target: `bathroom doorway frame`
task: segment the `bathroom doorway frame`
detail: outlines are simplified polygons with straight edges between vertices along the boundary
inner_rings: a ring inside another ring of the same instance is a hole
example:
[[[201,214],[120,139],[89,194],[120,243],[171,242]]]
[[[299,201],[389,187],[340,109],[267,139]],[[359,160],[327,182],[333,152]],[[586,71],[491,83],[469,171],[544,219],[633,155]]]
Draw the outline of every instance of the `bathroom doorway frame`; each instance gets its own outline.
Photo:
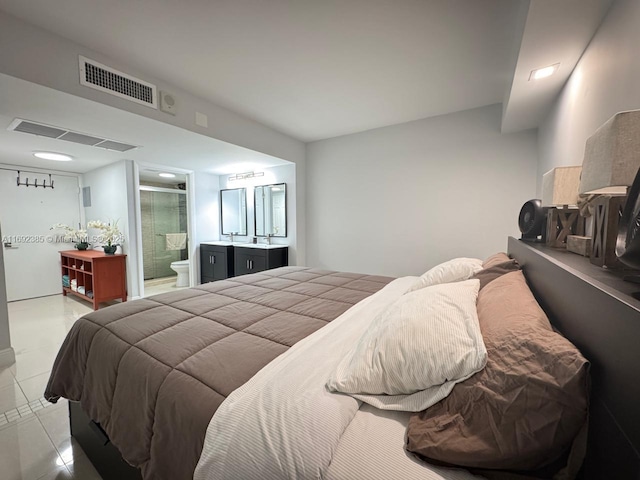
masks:
[[[136,215],[137,249],[139,253],[137,260],[138,280],[140,287],[140,296],[142,299],[145,295],[144,288],[144,271],[143,256],[142,233],[142,223],[140,189],[140,168],[149,169],[171,173],[186,175],[187,220],[187,243],[188,247],[187,252],[189,264],[189,287],[197,286],[197,272],[195,266],[195,261],[197,258],[196,245],[194,244],[195,234],[195,225],[193,221],[195,217],[195,193],[194,189],[195,181],[195,172],[191,170],[182,169],[174,167],[169,167],[147,162],[134,162],[135,170],[135,191]]]

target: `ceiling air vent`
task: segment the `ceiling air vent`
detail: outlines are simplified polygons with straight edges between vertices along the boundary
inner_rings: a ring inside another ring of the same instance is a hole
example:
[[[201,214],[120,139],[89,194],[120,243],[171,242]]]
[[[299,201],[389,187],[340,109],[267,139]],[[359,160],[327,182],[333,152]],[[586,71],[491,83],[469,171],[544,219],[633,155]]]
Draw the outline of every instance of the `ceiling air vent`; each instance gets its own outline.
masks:
[[[157,89],[155,85],[148,83],[82,56],[79,56],[80,83],[85,86],[99,90],[141,104],[157,109]]]
[[[137,148],[138,146],[107,139],[48,125],[42,124],[27,120],[19,119],[14,119],[6,130],[15,131],[62,140],[83,145],[93,146],[115,151],[124,152]]]

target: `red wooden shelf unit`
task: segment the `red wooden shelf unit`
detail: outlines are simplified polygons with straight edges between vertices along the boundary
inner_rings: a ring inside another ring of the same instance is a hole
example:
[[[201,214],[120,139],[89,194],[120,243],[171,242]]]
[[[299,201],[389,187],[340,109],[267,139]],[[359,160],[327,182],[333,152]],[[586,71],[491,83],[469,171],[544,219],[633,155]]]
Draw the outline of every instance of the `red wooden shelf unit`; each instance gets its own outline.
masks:
[[[63,278],[63,295],[72,294],[92,303],[95,311],[99,308],[99,303],[120,298],[124,303],[127,299],[126,284],[126,255],[107,255],[100,251],[90,250],[81,251],[77,250],[60,251],[61,259],[61,267]],[[64,283],[64,278],[68,278],[68,286]]]

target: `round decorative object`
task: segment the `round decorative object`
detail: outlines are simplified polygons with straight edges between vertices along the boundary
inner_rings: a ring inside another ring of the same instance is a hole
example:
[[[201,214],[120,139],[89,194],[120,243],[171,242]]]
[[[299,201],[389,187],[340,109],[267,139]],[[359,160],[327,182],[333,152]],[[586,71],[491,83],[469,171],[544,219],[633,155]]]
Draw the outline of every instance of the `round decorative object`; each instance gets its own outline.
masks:
[[[112,246],[104,245],[103,248],[105,254],[111,255],[115,254],[115,253],[117,249],[117,245],[110,245]]]
[[[534,199],[526,202],[522,207],[519,215],[518,222],[519,228],[522,234],[522,240],[537,240],[539,236],[543,236],[543,230],[546,218],[546,213],[543,207],[540,199]]]
[[[631,187],[627,199],[622,216],[619,222],[618,233],[615,252],[620,261],[626,265],[636,269],[640,269],[640,169]]]
[[[75,244],[76,249],[79,250],[87,250],[89,246],[88,242],[79,242]]]

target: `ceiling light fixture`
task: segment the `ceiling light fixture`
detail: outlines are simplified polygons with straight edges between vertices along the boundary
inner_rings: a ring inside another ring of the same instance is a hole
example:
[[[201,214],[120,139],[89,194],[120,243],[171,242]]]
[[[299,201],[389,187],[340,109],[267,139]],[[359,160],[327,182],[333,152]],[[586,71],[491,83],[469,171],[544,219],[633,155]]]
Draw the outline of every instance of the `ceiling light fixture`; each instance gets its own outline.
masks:
[[[56,161],[69,161],[73,160],[73,157],[63,154],[51,152],[34,152],[33,155],[38,158],[47,160]]]
[[[554,74],[558,70],[560,63],[557,63],[552,65],[545,67],[537,69],[531,71],[530,75],[529,80],[537,80],[548,77]]]
[[[157,174],[161,177],[166,178],[175,178],[176,175],[172,173],[163,173],[165,172]]]

